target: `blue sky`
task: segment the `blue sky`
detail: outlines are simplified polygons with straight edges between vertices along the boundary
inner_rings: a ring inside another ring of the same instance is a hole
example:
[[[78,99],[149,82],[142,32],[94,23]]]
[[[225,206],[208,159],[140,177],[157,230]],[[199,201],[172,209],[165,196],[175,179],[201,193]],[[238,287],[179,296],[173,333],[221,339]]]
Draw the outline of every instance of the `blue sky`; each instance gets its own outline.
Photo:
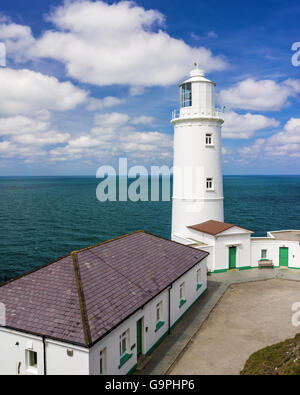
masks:
[[[223,130],[223,166],[225,174],[299,174],[300,164],[300,67],[292,65],[292,44],[300,41],[300,4],[296,1],[263,1],[243,2],[156,0],[130,2],[94,1],[32,1],[2,0],[0,6],[0,41],[7,46],[6,67],[0,67],[0,175],[93,175],[100,165],[116,165],[118,157],[128,157],[129,164],[154,165],[172,165],[172,128],[170,124],[171,111],[178,106],[178,83],[186,78],[195,60],[205,69],[208,77],[217,83],[216,93],[218,105],[226,105],[226,119]]]

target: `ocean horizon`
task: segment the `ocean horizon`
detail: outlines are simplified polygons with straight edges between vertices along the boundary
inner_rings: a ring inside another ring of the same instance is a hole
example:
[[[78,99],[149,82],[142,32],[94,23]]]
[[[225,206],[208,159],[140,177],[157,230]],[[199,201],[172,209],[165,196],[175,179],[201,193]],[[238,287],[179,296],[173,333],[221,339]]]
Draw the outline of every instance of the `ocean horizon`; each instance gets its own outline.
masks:
[[[55,260],[73,251],[141,229],[169,239],[171,232],[171,202],[99,202],[96,197],[96,188],[100,181],[95,176],[83,175],[77,176],[0,176],[0,216],[1,220],[0,233],[0,282],[17,276]],[[224,197],[225,221],[256,231],[254,236],[265,236],[267,231],[286,229],[300,229],[300,175],[224,175]]]

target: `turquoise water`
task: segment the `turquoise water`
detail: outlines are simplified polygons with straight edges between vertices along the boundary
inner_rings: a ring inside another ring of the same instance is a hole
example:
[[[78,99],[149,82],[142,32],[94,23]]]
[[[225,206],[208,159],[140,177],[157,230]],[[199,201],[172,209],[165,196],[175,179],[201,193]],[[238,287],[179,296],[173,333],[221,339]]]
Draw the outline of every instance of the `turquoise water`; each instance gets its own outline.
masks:
[[[100,203],[96,198],[96,190],[99,180],[89,177],[28,177],[24,178],[0,178],[0,281],[6,277],[10,278],[47,263],[75,250],[140,229],[168,238],[170,237],[171,219],[171,202],[114,202]],[[268,230],[300,228],[300,176],[225,176],[224,181],[225,209],[225,220],[256,231],[257,236],[265,235]]]

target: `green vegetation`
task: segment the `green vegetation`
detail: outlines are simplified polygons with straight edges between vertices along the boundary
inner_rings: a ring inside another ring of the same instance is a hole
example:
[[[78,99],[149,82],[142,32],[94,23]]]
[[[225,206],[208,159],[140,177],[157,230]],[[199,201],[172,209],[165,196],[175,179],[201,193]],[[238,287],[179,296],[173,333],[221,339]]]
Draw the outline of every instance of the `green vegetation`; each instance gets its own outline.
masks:
[[[297,334],[294,339],[288,339],[283,342],[270,346],[256,352],[250,356],[240,374],[243,375],[300,375],[300,334]]]

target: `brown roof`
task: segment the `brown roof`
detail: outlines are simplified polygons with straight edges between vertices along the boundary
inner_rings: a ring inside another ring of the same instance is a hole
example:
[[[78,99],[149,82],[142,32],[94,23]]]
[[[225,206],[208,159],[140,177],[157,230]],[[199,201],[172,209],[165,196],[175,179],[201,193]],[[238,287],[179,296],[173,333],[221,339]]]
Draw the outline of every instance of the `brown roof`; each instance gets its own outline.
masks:
[[[219,234],[231,228],[236,226],[240,228],[239,226],[213,220],[210,220],[196,225],[190,226],[188,226],[188,228],[201,232],[209,234],[214,236]],[[242,228],[242,229],[247,230],[249,229]]]
[[[0,302],[6,305],[6,327],[86,346],[90,346],[148,302],[208,255],[207,252],[188,247],[144,232],[140,231],[79,251],[12,281],[0,286]]]

